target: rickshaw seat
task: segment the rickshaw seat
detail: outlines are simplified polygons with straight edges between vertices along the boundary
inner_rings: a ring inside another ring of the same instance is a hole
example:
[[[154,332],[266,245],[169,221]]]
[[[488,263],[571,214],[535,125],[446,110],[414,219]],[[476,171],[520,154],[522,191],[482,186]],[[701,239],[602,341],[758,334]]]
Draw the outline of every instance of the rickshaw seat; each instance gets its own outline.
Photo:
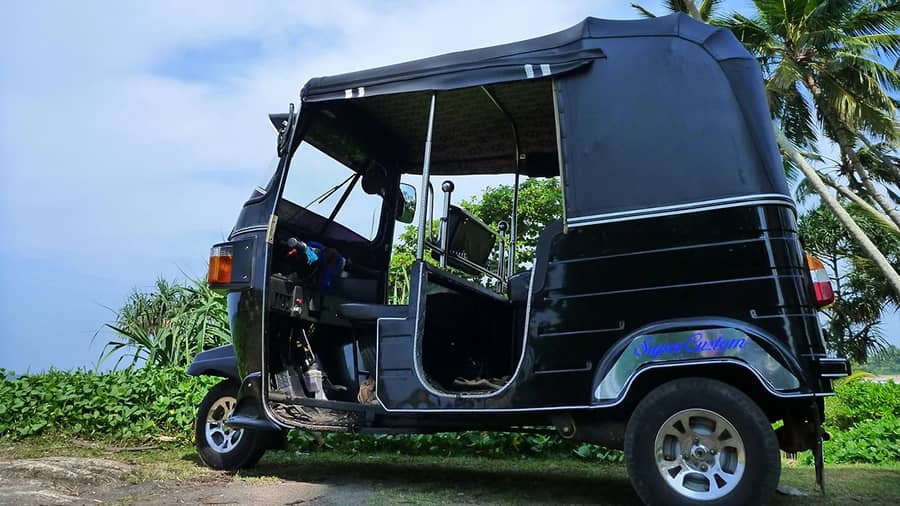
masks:
[[[370,322],[374,323],[378,318],[403,318],[407,316],[408,310],[408,305],[388,305],[376,304],[354,303],[345,303],[339,305],[337,313],[344,318],[356,322]]]

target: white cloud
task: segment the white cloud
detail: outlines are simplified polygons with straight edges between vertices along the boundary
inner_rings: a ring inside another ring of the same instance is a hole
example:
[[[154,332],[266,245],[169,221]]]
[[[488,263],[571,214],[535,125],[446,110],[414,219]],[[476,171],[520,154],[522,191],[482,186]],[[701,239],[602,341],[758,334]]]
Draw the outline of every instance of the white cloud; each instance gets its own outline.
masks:
[[[209,245],[229,232],[243,199],[265,176],[262,171],[272,157],[274,140],[265,114],[285,109],[308,78],[546,34],[573,25],[588,15],[604,17],[634,17],[627,3],[610,0],[557,3],[539,1],[457,2],[182,2],[173,0],[154,2],[14,2],[7,5],[0,26],[0,175],[0,255],[10,276],[17,265],[43,266],[42,280],[64,271],[75,297],[79,286],[91,283],[93,302],[117,306],[127,286],[146,286],[159,274],[178,275],[178,266],[200,271]],[[79,306],[77,319],[61,307],[46,326],[23,327],[11,320],[0,323],[0,345],[22,353],[0,353],[5,367],[89,364],[96,351],[61,355],[27,350],[26,341],[54,341],[94,330],[108,314],[100,310],[91,329],[82,328],[89,306]],[[223,61],[210,75],[182,79],[165,64],[191,65],[191,54],[208,54]],[[27,298],[14,297],[16,288],[7,284],[0,293],[0,303],[10,312],[41,306],[40,290],[30,290]],[[259,49],[252,57],[229,61],[228,44],[247,43]],[[478,191],[477,184],[464,184],[458,197]],[[99,280],[113,280],[105,292]],[[17,284],[30,279],[15,272]]]

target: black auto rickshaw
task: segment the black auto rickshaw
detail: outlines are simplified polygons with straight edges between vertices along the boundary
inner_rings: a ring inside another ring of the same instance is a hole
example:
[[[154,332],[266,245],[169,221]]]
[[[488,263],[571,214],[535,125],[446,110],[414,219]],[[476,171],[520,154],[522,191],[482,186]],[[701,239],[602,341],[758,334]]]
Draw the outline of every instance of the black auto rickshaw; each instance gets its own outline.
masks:
[[[777,149],[758,63],[729,32],[676,15],[639,21],[587,19],[572,28],[539,38],[309,81],[302,90],[300,110],[270,116],[276,128],[279,163],[269,183],[256,189],[245,203],[227,241],[212,247],[209,284],[226,293],[234,345],[200,354],[190,372],[226,376],[201,406],[196,435],[201,458],[212,467],[234,469],[251,465],[288,429],[392,434],[474,430],[505,431],[549,429],[561,436],[624,450],[630,478],[643,501],[660,504],[764,502],[774,491],[780,475],[780,451],[812,450],[822,471],[823,398],[832,394],[831,380],[849,374],[848,361],[827,356],[816,310],[829,303],[829,283],[815,283],[797,234],[796,214]],[[507,224],[485,223],[453,203],[453,177],[474,174],[512,174],[518,187],[520,177],[559,177],[563,190],[562,220],[545,225],[531,267],[516,273],[517,194]],[[408,304],[387,305],[388,270],[396,222],[412,222],[418,194],[418,234]],[[348,175],[309,204],[292,202],[284,191],[289,172],[309,187],[331,173],[298,158],[301,147],[324,155]],[[442,196],[439,234],[431,226],[437,175]],[[376,203],[360,217],[346,214],[354,198]],[[411,174],[421,182],[417,191],[400,179]],[[370,224],[367,234],[347,225],[354,220]]]

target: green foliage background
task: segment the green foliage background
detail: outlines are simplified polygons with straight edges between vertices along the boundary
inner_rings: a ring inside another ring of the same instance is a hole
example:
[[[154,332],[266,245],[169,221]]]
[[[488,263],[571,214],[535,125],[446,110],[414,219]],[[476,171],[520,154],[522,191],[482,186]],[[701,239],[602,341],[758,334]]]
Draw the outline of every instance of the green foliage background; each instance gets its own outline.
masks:
[[[120,444],[137,443],[160,438],[172,438],[183,444],[191,442],[196,410],[207,391],[219,378],[189,376],[180,368],[142,368],[98,373],[90,371],[56,371],[13,378],[13,373],[0,369],[0,439],[14,440],[43,435],[114,441]],[[608,462],[622,462],[621,452],[579,442],[564,440],[554,435],[475,432],[388,436],[333,433],[318,437],[294,430],[289,436],[289,446],[301,452],[334,451],[354,453],[387,452],[416,455],[543,456],[562,456]],[[900,463],[900,385],[892,383],[882,384],[853,380],[838,384],[836,396],[826,400],[827,428],[834,438],[826,444],[826,459],[832,463]]]
[[[117,312],[115,322],[103,325],[115,333],[116,337],[106,343],[99,359],[99,365],[118,354],[117,367],[123,363],[133,367],[142,363],[158,367],[186,367],[199,352],[230,342],[225,296],[210,289],[205,280],[191,279],[185,284],[159,278],[153,290],[145,292],[135,290]]]
[[[825,442],[825,451],[826,461],[830,463],[871,463],[900,462],[900,384],[890,382],[879,384],[852,377],[837,384],[835,397],[826,399],[826,430],[832,434],[832,439]]]
[[[59,433],[76,437],[137,441],[159,436],[173,436],[184,442],[190,441],[197,408],[210,387],[218,382],[218,378],[196,378],[188,376],[183,369],[142,368],[121,370],[102,373],[81,370],[71,371],[55,371],[10,379],[12,372],[0,369],[0,438],[18,439],[30,436]]]
[[[835,293],[835,304],[823,310],[828,347],[840,356],[849,358],[856,363],[867,363],[871,354],[884,350],[887,342],[882,332],[881,324],[885,314],[891,309],[897,307],[896,295],[885,278],[838,221],[835,215],[826,207],[820,206],[809,211],[800,218],[798,228],[806,250],[824,262],[829,272]],[[846,204],[847,209],[872,240],[886,256],[895,269],[900,267],[900,237],[880,220],[862,210],[855,205]]]

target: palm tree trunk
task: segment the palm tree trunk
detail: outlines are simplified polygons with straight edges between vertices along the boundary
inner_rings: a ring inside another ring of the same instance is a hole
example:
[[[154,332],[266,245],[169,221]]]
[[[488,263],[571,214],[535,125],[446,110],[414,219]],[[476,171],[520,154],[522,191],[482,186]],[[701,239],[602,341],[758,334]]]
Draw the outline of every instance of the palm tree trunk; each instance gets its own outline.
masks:
[[[885,224],[891,227],[896,231],[900,232],[900,228],[883,214],[848,187],[837,182],[825,175],[820,175],[824,183],[831,187],[858,205]]]
[[[780,129],[776,128],[775,133],[780,148],[796,163],[812,186],[846,229],[850,235],[861,247],[868,257],[872,259],[885,276],[896,293],[900,297],[900,277],[883,254],[853,219],[836,198],[830,192],[820,176],[787,139],[785,135]]]
[[[859,243],[866,255],[876,263],[896,293],[900,297],[900,277],[883,254],[853,219],[836,198],[828,189],[819,174],[807,162],[796,148],[787,139],[785,135],[779,128],[775,128],[776,138],[781,149],[796,163],[815,190],[841,223],[848,231],[852,238]],[[855,163],[854,170],[865,171],[850,143],[845,131],[838,128],[836,130],[849,148],[852,158],[850,163]],[[876,191],[872,195],[888,215],[896,226],[900,227],[900,217],[891,206],[885,207],[876,196],[884,197]],[[821,90],[810,76],[806,86],[813,85],[814,89],[809,90],[826,109],[822,109],[825,113],[832,112],[821,98]],[[690,15],[699,21],[703,22],[694,0],[685,0]],[[868,179],[868,175],[858,174],[865,184]],[[844,145],[839,142],[839,146],[844,150]]]
[[[687,9],[687,13],[693,18],[701,22],[706,22],[702,17],[699,10],[696,5],[695,0],[685,0],[684,3]]]
[[[822,96],[822,91],[813,75],[807,75],[804,81],[805,85],[812,95],[816,103],[817,108],[821,111],[824,120],[835,137],[835,142],[839,145],[842,155],[850,164],[851,169],[857,176],[871,198],[877,203],[896,226],[900,228],[900,213],[875,186],[861,162],[854,148],[854,143],[849,133],[830,105]]]

